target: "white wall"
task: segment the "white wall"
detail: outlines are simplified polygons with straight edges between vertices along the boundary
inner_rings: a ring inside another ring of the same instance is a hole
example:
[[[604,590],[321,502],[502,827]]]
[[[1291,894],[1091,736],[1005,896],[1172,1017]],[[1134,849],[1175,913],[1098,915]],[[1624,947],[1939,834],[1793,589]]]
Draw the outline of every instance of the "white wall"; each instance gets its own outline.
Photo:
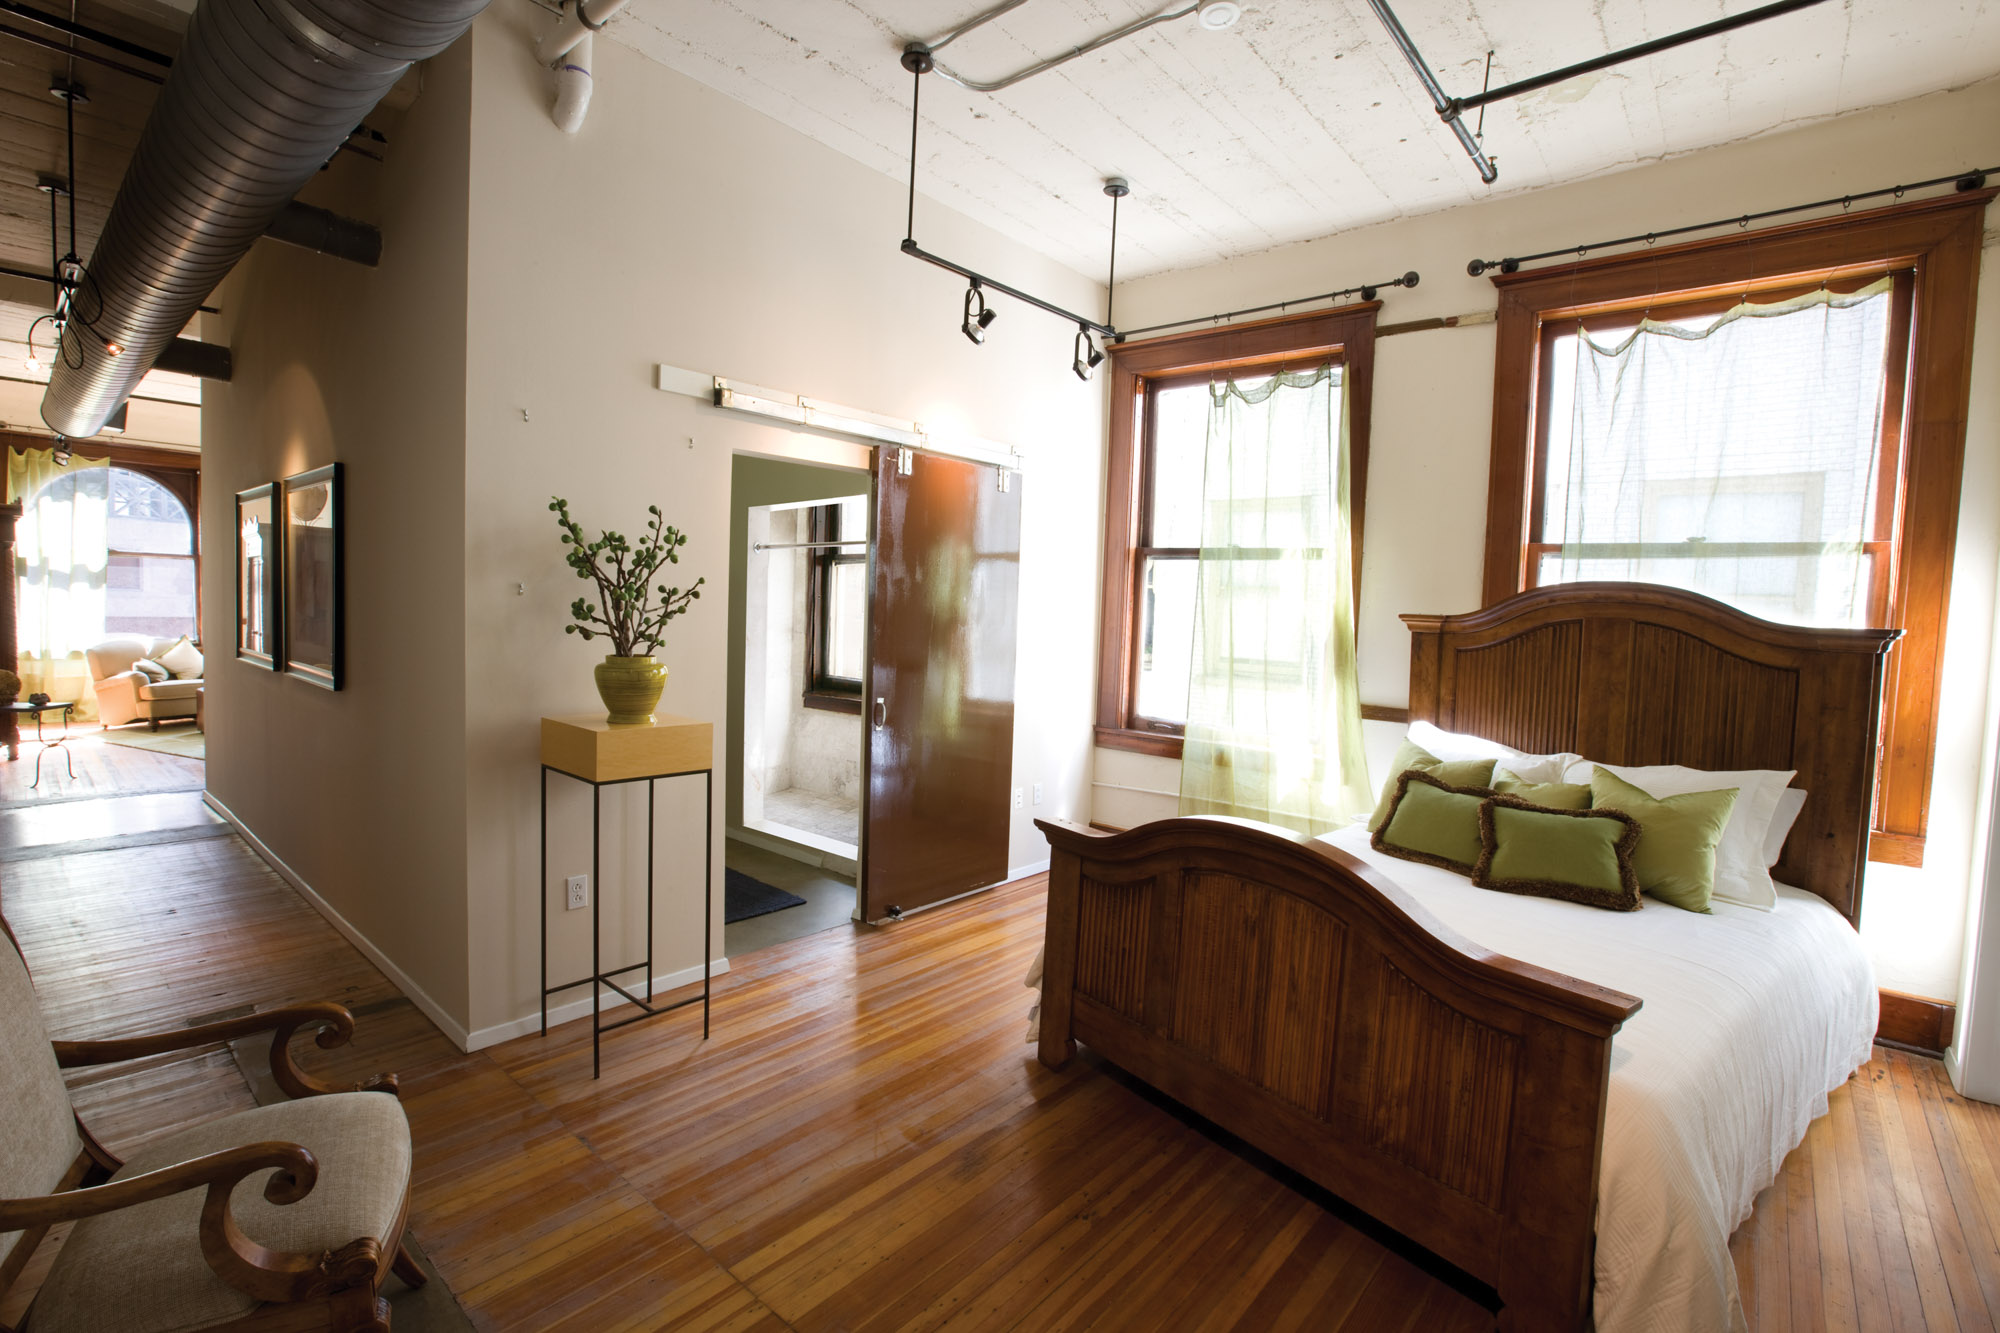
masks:
[[[1009,859],[1024,866],[1047,856],[1032,815],[1086,813],[1102,481],[1102,386],[1078,383],[1067,369],[1072,329],[1006,301],[986,345],[975,348],[957,333],[962,282],[901,255],[904,187],[614,43],[599,43],[594,101],[581,134],[565,137],[548,121],[548,74],[532,61],[532,36],[554,19],[526,0],[498,0],[473,28],[465,522],[466,850],[471,929],[470,1025],[478,1038],[501,1035],[536,1008],[536,717],[592,708],[591,648],[559,632],[574,581],[561,563],[547,497],[562,493],[585,525],[634,527],[649,501],[690,536],[678,576],[710,581],[694,611],[669,627],[665,710],[717,723],[719,782],[727,682],[731,456],[736,453],[838,455],[819,441],[653,389],[653,364],[702,369],[1016,444],[1026,456],[1015,782],[1047,784],[1047,804],[1014,813]],[[661,791],[660,971],[698,966],[700,798]],[[920,198],[925,243],[1068,306],[1093,309],[1104,297],[1096,285]],[[553,878],[585,851],[569,828],[589,822],[587,798],[552,788]],[[582,937],[559,920],[558,965],[575,965]],[[606,839],[630,855],[621,820],[642,816],[620,804]],[[720,842],[724,808],[717,802],[708,835]],[[711,952],[721,955],[719,913]]]
[[[1383,324],[1494,309],[1492,283],[1467,276],[1466,263],[1689,223],[1941,175],[1995,161],[2000,152],[2000,80],[1970,89],[1945,93],[1780,135],[1735,143],[1602,178],[1354,231],[1205,268],[1154,276],[1119,287],[1116,301],[1124,322],[1136,326],[1418,271],[1422,280],[1415,290],[1384,289]],[[1398,613],[1470,611],[1480,603],[1496,330],[1488,324],[1383,339],[1378,345],[1358,635],[1362,699],[1369,704],[1407,703],[1408,637]],[[1870,866],[1862,927],[1884,987],[1947,998],[1957,994],[1986,717],[1996,561],[2000,556],[2000,406],[1989,391],[1974,397],[1944,676],[1943,715],[1925,867]],[[1171,799],[1144,793],[1176,790],[1179,766],[1171,761],[1099,751],[1093,805],[1096,819],[1122,825],[1172,812]],[[1993,299],[1991,233],[1975,349],[1975,383],[2000,380],[2000,302]],[[1380,752],[1391,727],[1369,724],[1370,753]]]

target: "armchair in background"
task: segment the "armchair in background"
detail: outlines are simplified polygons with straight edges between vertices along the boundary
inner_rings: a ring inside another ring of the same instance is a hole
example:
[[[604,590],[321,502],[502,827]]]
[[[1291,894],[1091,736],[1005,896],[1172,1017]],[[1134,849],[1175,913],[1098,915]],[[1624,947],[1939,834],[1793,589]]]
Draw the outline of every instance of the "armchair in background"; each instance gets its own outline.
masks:
[[[158,661],[161,656],[171,654],[179,640],[127,634],[106,639],[86,650],[85,655],[98,703],[101,722],[106,728],[146,720],[156,732],[162,719],[194,718],[197,713],[197,693],[203,683],[198,651],[193,649],[193,677],[156,680],[133,665],[142,659]]]

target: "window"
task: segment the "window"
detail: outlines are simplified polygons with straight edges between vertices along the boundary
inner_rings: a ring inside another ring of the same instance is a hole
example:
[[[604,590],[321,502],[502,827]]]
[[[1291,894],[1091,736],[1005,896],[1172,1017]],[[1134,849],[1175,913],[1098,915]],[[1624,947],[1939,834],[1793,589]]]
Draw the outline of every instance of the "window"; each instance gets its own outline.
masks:
[[[105,626],[107,634],[135,634],[166,638],[199,637],[193,524],[186,505],[157,479],[127,468],[112,466],[109,470],[108,557]]]
[[[1940,664],[1957,521],[1970,370],[1968,334],[1984,207],[1994,191],[1976,193],[1493,279],[1501,291],[1484,591],[1487,605],[1538,584],[1593,578],[1635,579],[1692,588],[1773,620],[1830,626],[1875,625],[1904,630],[1888,664],[1871,856],[1920,865],[1936,736]],[[1747,303],[1754,316],[1722,321],[1728,310]]]
[[[1526,586],[1599,579],[1664,583],[1713,596],[1766,619],[1806,625],[1853,627],[1889,624],[1897,494],[1904,446],[1900,406],[1907,367],[1912,273],[1753,296],[1751,302],[1654,303],[1647,309],[1543,325]]]
[[[808,540],[816,544],[808,552],[806,706],[859,713],[866,668],[866,646],[868,497],[855,496],[809,509]]]
[[[1264,381],[1276,371],[1334,365],[1339,392],[1347,395],[1352,483],[1350,526],[1358,578],[1375,303],[1213,332],[1162,338],[1112,348],[1111,450],[1097,733],[1098,744],[1179,757],[1187,707],[1211,381]],[[1272,615],[1287,624],[1296,614],[1296,594],[1274,586]],[[1255,636],[1266,652],[1282,652],[1283,635]],[[1263,507],[1265,522],[1283,524],[1283,504]]]

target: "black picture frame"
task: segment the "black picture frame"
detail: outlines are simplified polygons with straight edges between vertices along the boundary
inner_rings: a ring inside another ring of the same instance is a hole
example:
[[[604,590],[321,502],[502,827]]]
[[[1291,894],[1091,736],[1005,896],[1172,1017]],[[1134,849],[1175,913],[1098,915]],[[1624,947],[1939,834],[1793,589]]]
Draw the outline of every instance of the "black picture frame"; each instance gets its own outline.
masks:
[[[344,500],[341,463],[334,463],[284,479],[281,492],[283,604],[282,641],[285,669],[291,674],[328,690],[339,690],[342,685],[344,644]]]
[[[283,669],[282,645],[282,536],[279,508],[278,484],[266,483],[235,494],[236,619],[235,644],[237,658],[275,672]]]

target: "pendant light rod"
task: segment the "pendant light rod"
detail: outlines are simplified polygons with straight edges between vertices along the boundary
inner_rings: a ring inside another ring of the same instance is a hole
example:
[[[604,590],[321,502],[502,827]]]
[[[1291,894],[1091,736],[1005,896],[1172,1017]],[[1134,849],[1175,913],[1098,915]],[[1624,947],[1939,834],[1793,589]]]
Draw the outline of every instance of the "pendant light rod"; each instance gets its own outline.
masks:
[[[969,78],[940,63],[936,65],[937,72],[950,81],[975,92],[994,93],[1156,25],[1180,19],[1196,13],[1200,6],[1199,0],[1189,0],[1184,4],[1134,21],[1076,47],[1062,55],[1039,61],[1000,79],[985,82]],[[931,52],[978,26],[1018,6],[1024,0],[1011,0],[978,17],[936,41],[922,44]]]
[[[902,252],[958,275],[981,287],[999,292],[1069,322],[1089,329],[1106,337],[1116,337],[1118,332],[1107,324],[1073,312],[955,262],[927,252],[910,239],[905,239],[901,245]]]
[[[1464,113],[1501,100],[1526,94],[1561,82],[1819,4],[1825,0],[1782,0],[1542,74],[1490,89],[1465,99],[1448,96],[1386,0],[1368,0],[1369,5],[1432,99],[1438,116],[1450,127],[1473,162],[1483,182],[1490,184],[1497,180],[1497,169],[1472,131],[1462,123]]]

